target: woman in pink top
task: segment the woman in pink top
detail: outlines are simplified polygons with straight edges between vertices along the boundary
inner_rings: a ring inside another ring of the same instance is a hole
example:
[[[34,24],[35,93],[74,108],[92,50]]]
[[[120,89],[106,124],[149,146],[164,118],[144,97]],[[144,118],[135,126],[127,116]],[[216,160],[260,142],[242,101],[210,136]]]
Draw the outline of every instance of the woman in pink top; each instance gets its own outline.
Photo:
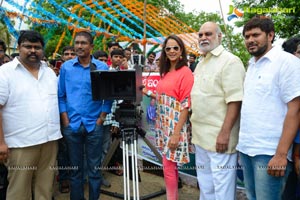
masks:
[[[157,93],[155,94],[144,89],[144,93],[153,98],[156,98],[157,106],[156,135],[156,142],[157,146],[163,153],[163,164],[164,178],[166,186],[167,196],[167,200],[174,200],[178,199],[178,172],[177,165],[189,163],[190,135],[188,120],[188,110],[190,107],[190,94],[194,80],[191,70],[187,66],[187,56],[183,41],[175,35],[171,35],[165,39],[163,45],[159,65],[161,79],[158,84],[156,89]]]

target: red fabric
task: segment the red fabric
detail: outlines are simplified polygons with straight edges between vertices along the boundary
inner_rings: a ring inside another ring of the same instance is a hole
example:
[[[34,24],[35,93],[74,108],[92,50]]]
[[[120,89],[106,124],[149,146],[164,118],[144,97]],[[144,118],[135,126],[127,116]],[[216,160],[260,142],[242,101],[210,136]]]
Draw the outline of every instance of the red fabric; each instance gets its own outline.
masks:
[[[163,168],[165,185],[166,185],[167,200],[178,200],[178,171],[177,164],[178,163],[167,160],[165,156],[163,156]]]
[[[157,86],[156,90],[158,95],[164,94],[168,96],[173,97],[180,102],[181,102],[187,98],[188,98],[188,106],[189,108],[191,103],[190,94],[194,82],[194,78],[192,73],[190,69],[186,66],[177,70],[169,72],[160,80]]]
[[[110,56],[109,56],[107,61],[107,65],[110,66],[112,65],[112,61]]]

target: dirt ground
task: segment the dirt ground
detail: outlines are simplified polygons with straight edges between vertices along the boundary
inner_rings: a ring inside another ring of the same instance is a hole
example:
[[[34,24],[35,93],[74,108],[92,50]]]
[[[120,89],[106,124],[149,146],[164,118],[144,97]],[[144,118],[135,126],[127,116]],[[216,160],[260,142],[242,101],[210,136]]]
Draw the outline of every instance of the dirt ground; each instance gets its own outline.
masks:
[[[139,187],[140,199],[166,200],[166,196],[165,194],[152,198],[146,198],[151,195],[165,189],[163,177],[146,172],[141,171],[140,174],[141,178],[141,182],[139,183]],[[111,187],[109,188],[102,187],[103,190],[108,191],[114,193],[123,194],[123,176],[117,176],[113,174],[108,172],[104,172],[104,177],[111,183]],[[183,187],[179,189],[179,199],[184,200],[199,200],[199,190],[197,187],[188,185],[183,183]],[[54,196],[55,200],[65,200],[69,199],[69,193],[61,194],[58,190],[58,183],[55,186],[55,191]],[[112,196],[106,195],[102,192],[100,196],[100,200],[108,200],[123,199]],[[246,200],[244,190],[237,189],[237,200]],[[88,187],[86,183],[85,194],[86,200],[88,195]],[[189,181],[188,179],[184,179],[184,182]],[[194,179],[190,181],[195,181]],[[191,184],[194,185],[194,183]]]

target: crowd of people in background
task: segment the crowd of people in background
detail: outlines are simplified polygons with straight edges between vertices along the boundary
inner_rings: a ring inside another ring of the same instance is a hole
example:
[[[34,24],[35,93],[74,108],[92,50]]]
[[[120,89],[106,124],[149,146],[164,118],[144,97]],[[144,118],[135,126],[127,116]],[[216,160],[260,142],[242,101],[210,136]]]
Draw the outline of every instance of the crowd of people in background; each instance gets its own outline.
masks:
[[[150,52],[144,57],[136,48],[124,48],[116,41],[107,42],[107,51],[95,49],[91,33],[84,31],[76,33],[72,46],[62,47],[60,58],[55,60],[47,59],[44,52],[44,40],[40,33],[31,30],[21,31],[18,40],[18,53],[7,55],[7,45],[0,39],[0,187],[0,199],[51,199],[53,194],[54,169],[58,169],[59,192],[70,193],[70,200],[84,199],[84,184],[88,183],[90,200],[99,200],[101,185],[108,187],[112,186],[105,178],[100,169],[113,137],[121,129],[114,115],[119,102],[115,100],[93,100],[92,93],[90,71],[95,69],[106,70],[131,70],[142,66],[144,72],[158,72],[160,76],[155,93],[147,88],[142,89],[143,93],[150,98],[151,103],[147,110],[147,120],[156,136],[156,146],[162,153],[164,178],[168,200],[178,200],[178,167],[190,162],[189,153],[195,153],[195,165],[201,200],[222,199],[234,200],[236,196],[236,180],[238,167],[242,168],[247,198],[251,200],[292,200],[300,198],[299,174],[300,144],[299,138],[300,86],[300,37],[293,37],[284,42],[281,49],[272,45],[275,35],[273,20],[264,16],[256,16],[246,23],[242,32],[247,50],[252,56],[246,69],[240,58],[227,51],[222,45],[222,34],[220,26],[214,22],[207,22],[201,25],[198,34],[199,45],[202,54],[199,58],[191,52],[187,52],[182,39],[175,35],[167,36],[161,47],[161,53]],[[116,175],[122,175],[121,171],[115,170]],[[117,166],[122,165],[114,161]]]
[[[92,55],[97,59],[111,65],[111,61],[110,56],[111,51],[117,48],[122,50],[124,54],[120,70],[127,69],[135,69],[135,63],[134,59],[136,58],[141,59],[140,62],[143,68],[142,69],[143,72],[159,72],[159,67],[158,67],[160,56],[160,52],[156,53],[157,52],[152,51],[146,54],[146,60],[140,51],[133,48],[122,48],[118,42],[112,41],[107,44],[108,48],[107,52],[103,50],[98,50],[94,51]],[[58,58],[54,59],[51,57],[47,58],[46,56],[43,56],[42,60],[46,62],[50,68],[51,67],[57,75],[59,74],[60,66],[65,60],[73,59],[76,55],[75,51],[73,46],[66,46],[62,48],[61,53]],[[193,72],[198,63],[199,58],[193,52],[187,55],[188,60],[187,64],[192,71]],[[19,56],[19,53],[13,53],[9,55],[5,53],[8,49],[3,49],[4,54],[2,56],[1,49],[0,50],[0,63],[1,65],[10,61],[14,59],[14,57]],[[0,40],[0,48],[7,45],[3,42],[5,41]]]

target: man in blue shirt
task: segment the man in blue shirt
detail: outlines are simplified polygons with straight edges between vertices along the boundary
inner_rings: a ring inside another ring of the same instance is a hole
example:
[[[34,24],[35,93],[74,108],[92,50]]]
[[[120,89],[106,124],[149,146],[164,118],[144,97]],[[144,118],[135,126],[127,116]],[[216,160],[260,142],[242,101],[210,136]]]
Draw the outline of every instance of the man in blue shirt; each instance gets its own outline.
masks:
[[[89,32],[83,31],[76,34],[74,42],[74,46],[77,58],[64,62],[61,68],[60,72],[58,90],[59,106],[63,128],[63,133],[68,145],[71,168],[71,188],[70,199],[75,200],[80,200],[84,199],[84,180],[83,175],[84,167],[84,151],[86,156],[88,171],[89,193],[89,200],[97,200],[100,194],[101,180],[102,179],[100,170],[101,160],[101,155],[100,151],[102,148],[103,126],[105,120],[106,114],[110,112],[111,108],[111,101],[93,101],[92,97],[90,73],[91,67],[94,68],[104,70],[109,70],[106,64],[92,57],[90,53],[93,48],[93,37]]]

